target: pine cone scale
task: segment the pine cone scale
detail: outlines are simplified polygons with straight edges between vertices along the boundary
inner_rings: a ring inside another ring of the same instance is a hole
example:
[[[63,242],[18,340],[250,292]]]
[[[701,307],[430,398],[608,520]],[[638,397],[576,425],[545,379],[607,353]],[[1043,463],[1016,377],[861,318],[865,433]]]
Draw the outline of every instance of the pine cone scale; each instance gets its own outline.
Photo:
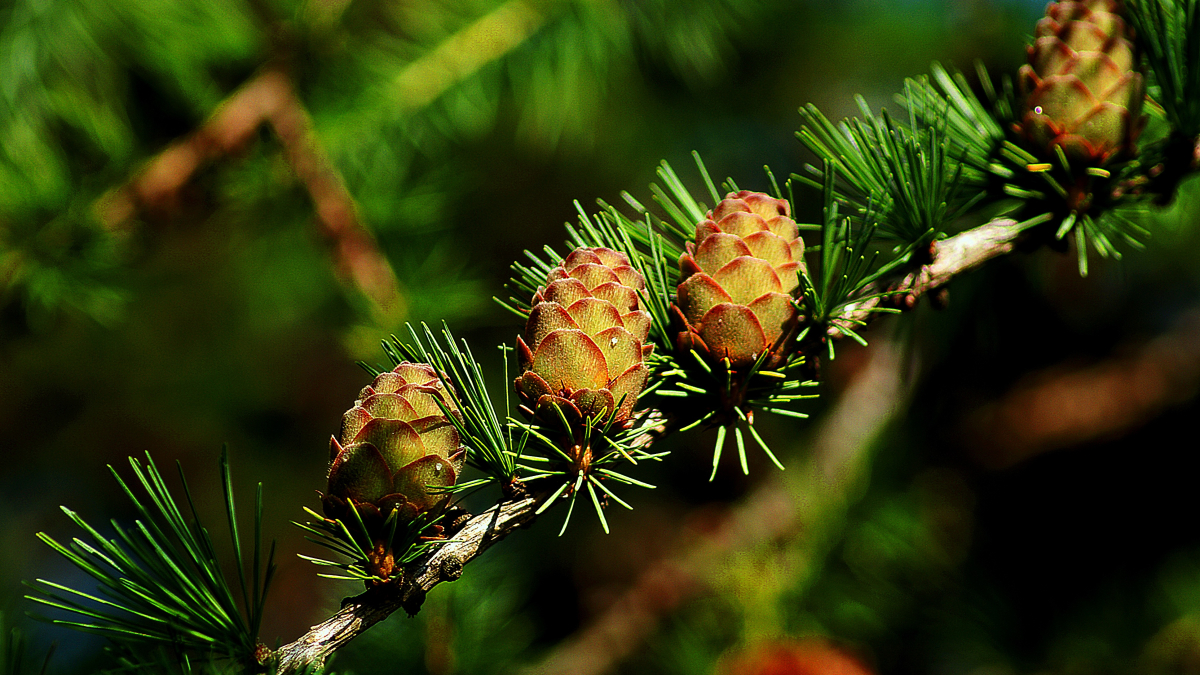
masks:
[[[551,375],[543,377],[553,390],[573,390],[583,388],[601,388],[608,382],[607,365],[603,354],[595,343],[584,331],[576,329],[559,329],[549,333],[535,348],[532,368],[536,373]]]
[[[735,259],[724,266],[713,275],[713,280],[729,293],[734,303],[748,305],[763,294],[782,292],[783,286],[773,267],[766,261],[756,257],[744,256]]]
[[[689,323],[697,324],[701,323],[707,311],[718,304],[734,302],[732,296],[719,284],[708,275],[697,274],[690,277],[677,288],[677,300],[680,308]]]
[[[549,334],[559,330],[580,330],[580,327],[564,306],[555,302],[544,302],[535,305],[531,311],[530,318],[528,322],[524,345],[532,344],[539,345]]]
[[[386,461],[376,447],[368,442],[345,447],[334,461],[330,471],[329,494],[362,502],[373,502],[392,492],[391,471]]]
[[[642,343],[622,326],[612,326],[594,335],[593,339],[603,355],[610,378],[623,372],[634,365],[642,362]]]
[[[616,308],[608,301],[594,297],[582,299],[574,303],[567,308],[568,313],[582,331],[589,336],[593,336],[609,327],[621,325],[620,315]]]
[[[752,309],[743,305],[730,303],[722,303],[708,311],[700,324],[699,335],[710,350],[717,349],[717,358],[728,358],[734,365],[744,365],[755,361],[764,350],[770,347],[760,322]]]

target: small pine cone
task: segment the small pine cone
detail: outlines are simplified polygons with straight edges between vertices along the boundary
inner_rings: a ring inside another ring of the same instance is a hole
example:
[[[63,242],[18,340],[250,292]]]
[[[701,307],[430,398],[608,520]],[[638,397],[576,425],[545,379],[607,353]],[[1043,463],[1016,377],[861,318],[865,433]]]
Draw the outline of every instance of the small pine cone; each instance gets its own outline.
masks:
[[[382,374],[361,391],[354,405],[343,417],[340,438],[331,438],[328,489],[322,500],[325,513],[330,518],[346,518],[351,507],[357,510],[372,536],[380,536],[384,519],[396,508],[401,523],[413,521],[419,514],[441,508],[449,498],[444,493],[432,492],[428,486],[447,488],[453,486],[462,467],[465,453],[455,426],[437,404],[438,399],[456,416],[461,416],[432,367],[426,364],[405,362]]]
[[[714,359],[728,358],[734,368],[752,365],[764,351],[776,351],[765,361],[770,368],[787,358],[776,343],[799,319],[792,297],[799,285],[798,272],[803,269],[803,243],[787,202],[762,193],[743,191],[730,194],[708,213],[706,220],[697,225],[695,243],[689,242],[679,261],[682,281],[678,287],[675,313],[684,328],[676,337],[679,351],[695,350]]]
[[[1140,115],[1145,90],[1144,77],[1140,71],[1131,32],[1120,15],[1122,7],[1120,0],[1084,0],[1052,3],[1036,28],[1034,43],[1028,47],[1029,63],[1020,69],[1020,82],[1026,96],[1023,117],[1015,128],[1036,148],[1051,158],[1057,145],[1070,160],[1083,162],[1087,167],[1099,167],[1115,157],[1132,155],[1144,120]]]
[[[573,425],[615,412],[613,423],[619,425],[629,420],[648,373],[643,359],[653,348],[646,344],[651,316],[639,308],[638,291],[644,289],[644,279],[624,254],[605,248],[577,248],[549,273],[546,286],[536,291],[523,338],[518,337],[517,348],[521,372],[514,384],[527,412],[557,424],[558,418],[552,407],[555,403]]]

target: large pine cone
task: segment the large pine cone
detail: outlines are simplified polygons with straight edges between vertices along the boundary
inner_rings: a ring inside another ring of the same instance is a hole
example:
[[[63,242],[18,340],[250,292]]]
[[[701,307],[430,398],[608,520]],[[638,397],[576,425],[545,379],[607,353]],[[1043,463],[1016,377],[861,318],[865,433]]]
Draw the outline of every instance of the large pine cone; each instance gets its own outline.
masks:
[[[639,308],[638,291],[644,289],[644,279],[624,254],[600,247],[576,249],[548,274],[547,285],[536,292],[523,337],[516,343],[522,373],[514,382],[526,411],[556,425],[558,417],[551,407],[556,404],[572,424],[609,416],[615,409],[614,425],[629,421],[636,401],[645,383],[647,370],[643,360],[653,347],[645,344],[650,326],[650,315]]]
[[[1028,48],[1029,63],[1020,69],[1021,87],[1027,95],[1024,116],[1016,128],[1038,149],[1042,149],[1047,157],[1053,157],[1055,146],[1061,147],[1067,157],[1097,168],[1117,156],[1133,154],[1143,120],[1140,115],[1145,88],[1130,30],[1120,16],[1121,4],[1118,0],[1085,0],[1077,2],[1057,2],[1050,5],[1044,18],[1037,24],[1034,43]]]
[[[777,344],[799,319],[792,297],[799,285],[798,273],[803,267],[803,245],[796,223],[791,219],[789,203],[758,192],[744,191],[730,194],[708,213],[706,220],[698,224],[694,243],[690,242],[679,261],[682,281],[678,287],[675,311],[684,328],[677,336],[677,347],[682,351],[693,350],[716,360],[728,358],[734,368],[752,365],[764,351],[771,352],[763,363],[770,369],[787,357]]]

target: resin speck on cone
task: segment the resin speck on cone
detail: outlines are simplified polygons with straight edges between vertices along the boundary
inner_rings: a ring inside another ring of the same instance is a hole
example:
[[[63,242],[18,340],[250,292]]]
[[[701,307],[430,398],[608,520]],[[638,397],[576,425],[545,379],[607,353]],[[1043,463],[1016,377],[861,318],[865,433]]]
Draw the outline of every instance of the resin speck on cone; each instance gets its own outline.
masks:
[[[1121,16],[1122,3],[1117,0],[1084,0],[1076,2],[1056,2],[1049,5],[1045,17],[1038,22],[1033,44],[1028,47],[1029,63],[1020,69],[1020,80],[1025,99],[1023,114],[1015,128],[1036,151],[1051,160],[1061,147],[1069,162],[1082,164],[1082,168],[1102,166],[1115,158],[1133,155],[1135,143],[1144,122],[1141,111],[1145,90],[1144,77],[1138,68],[1138,61],[1131,30]]]

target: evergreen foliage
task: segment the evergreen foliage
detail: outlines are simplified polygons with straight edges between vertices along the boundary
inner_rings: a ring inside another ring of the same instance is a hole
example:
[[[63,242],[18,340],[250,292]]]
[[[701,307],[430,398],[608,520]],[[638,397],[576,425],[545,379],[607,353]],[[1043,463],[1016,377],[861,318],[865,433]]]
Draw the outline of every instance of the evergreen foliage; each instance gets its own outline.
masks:
[[[1184,180],[1200,169],[1200,11],[1195,0],[1130,0],[1126,12],[1143,59],[1119,76],[1150,77],[1150,120],[1140,118],[1140,102],[1119,104],[1127,126],[1103,148],[1082,152],[1062,138],[1099,132],[1069,128],[1048,144],[1042,134],[1059,124],[1026,92],[978,68],[978,94],[965,75],[934,63],[930,75],[904,81],[897,116],[858,100],[859,117],[834,123],[812,103],[800,109],[799,141],[818,161],[782,183],[765,167],[765,191],[742,190],[732,177],[717,184],[697,152],[695,178],[685,179],[663,160],[648,205],[626,192],[620,207],[601,201],[593,214],[576,202],[577,222],[567,224],[565,247],[547,245],[514,264],[504,308],[532,326],[513,346],[499,345],[503,371],[497,381],[464,338],[414,322],[382,345],[391,364],[418,363],[447,393],[432,399],[464,448],[473,476],[422,487],[440,504],[405,518],[381,496],[373,523],[352,499],[342,514],[309,510],[299,528],[332,557],[302,556],[322,568],[319,576],[352,581],[367,589],[339,613],[417,611],[433,584],[458,577],[464,565],[502,536],[476,535],[470,526],[507,508],[530,521],[557,507],[564,541],[578,500],[589,502],[603,531],[621,536],[610,506],[635,507],[624,486],[654,488],[655,465],[675,466],[670,436],[714,432],[710,485],[734,449],[742,475],[750,475],[755,445],[777,469],[785,469],[762,414],[804,420],[843,338],[866,347],[865,326],[880,314],[898,314],[947,281],[929,278],[944,265],[952,275],[1021,246],[1075,247],[1079,274],[1088,275],[1088,248],[1110,259],[1146,240],[1145,214],[1174,198]],[[313,204],[314,217],[335,240],[331,256],[386,325],[399,320],[354,258],[373,233],[411,300],[459,321],[479,312],[468,256],[436,253],[457,246],[437,230],[435,211],[450,198],[422,191],[443,178],[421,164],[444,144],[479,139],[506,113],[535,144],[553,148],[600,120],[608,92],[591,89],[589,73],[627,67],[648,53],[689,83],[703,82],[724,66],[722,45],[768,5],[706,0],[688,9],[666,0],[630,4],[500,1],[270,5],[230,2],[204,8],[116,5],[107,25],[76,6],[14,4],[0,46],[29,55],[29,64],[5,61],[7,109],[0,111],[0,214],[16,223],[0,242],[9,288],[25,309],[76,306],[103,320],[121,294],[106,276],[131,242],[101,208],[124,199],[145,200],[146,189],[120,184],[130,165],[155,155],[137,135],[131,102],[95,95],[94,82],[131,77],[122,57],[170,83],[189,128],[218,112],[231,87],[218,75],[232,69],[251,81],[278,68],[300,93],[295,117],[265,118]],[[220,480],[237,580],[229,580],[180,469],[185,511],[152,460],[129,459],[135,483],[111,470],[138,517],[105,533],[65,506],[64,514],[88,535],[65,544],[41,532],[37,537],[98,584],[99,590],[37,578],[28,599],[56,611],[49,621],[109,638],[116,672],[317,672],[324,668],[325,650],[292,667],[291,651],[312,647],[303,640],[271,649],[259,640],[276,549],[264,550],[262,485],[256,494],[252,544],[243,548],[227,454],[221,452]],[[936,538],[919,519],[921,493],[869,512],[838,548],[851,568],[876,530],[895,540]],[[156,11],[222,36],[195,53],[175,50]],[[269,207],[278,185],[225,185],[220,199]],[[425,566],[442,552],[475,547],[428,583]],[[622,360],[608,357],[643,314],[650,322]],[[547,288],[557,280],[576,282],[585,298],[550,302]],[[121,58],[97,52],[96,43],[133,30]],[[115,167],[83,178],[68,139],[94,164]],[[520,91],[528,105],[515,113],[500,109],[500,91]],[[22,672],[22,649],[14,636],[6,650],[6,673]],[[686,312],[689,293],[710,293],[700,318]],[[323,199],[349,194],[343,216],[328,216]],[[1039,84],[1038,96],[1081,96],[1078,89]],[[154,220],[154,204],[138,202],[127,220]],[[819,222],[794,224],[793,214],[818,203]],[[805,620],[835,626],[838,617],[817,607]],[[316,631],[309,641],[332,652],[343,644]],[[481,497],[495,505],[474,520],[465,510]],[[643,386],[619,388],[621,375],[645,373]],[[886,550],[878,558],[907,566],[913,556]],[[43,37],[53,20],[71,27],[54,41]],[[831,586],[812,597],[852,605]],[[288,120],[307,129],[300,144],[290,144]],[[990,227],[1004,232],[1003,240],[972,240]],[[573,340],[545,357],[556,335]],[[28,96],[33,78],[51,84]],[[360,363],[374,378],[389,370]],[[384,462],[387,485],[400,474]],[[549,303],[558,314],[538,324]],[[380,552],[395,558],[381,573]],[[1038,71],[1040,84],[1058,75]]]
[[[180,481],[192,517],[181,510],[149,455],[145,465],[130,457],[131,470],[149,501],[141,500],[111,466],[110,470],[140,517],[130,526],[111,521],[116,538],[108,538],[67,507],[62,510],[92,541],[76,538],[67,546],[40,532],[39,538],[101,585],[96,596],[41,578],[30,584],[36,594],[26,597],[40,604],[81,616],[80,620],[53,619],[55,623],[105,635],[134,654],[147,654],[138,644],[167,647],[182,657],[187,653],[233,660],[243,665],[259,663],[258,632],[263,614],[266,594],[275,571],[274,545],[264,554],[261,542],[262,514],[261,483],[256,494],[252,558],[245,560],[239,532],[227,454],[223,452],[219,464],[239,589],[226,579],[208,530],[199,522],[190,490],[180,468]]]

